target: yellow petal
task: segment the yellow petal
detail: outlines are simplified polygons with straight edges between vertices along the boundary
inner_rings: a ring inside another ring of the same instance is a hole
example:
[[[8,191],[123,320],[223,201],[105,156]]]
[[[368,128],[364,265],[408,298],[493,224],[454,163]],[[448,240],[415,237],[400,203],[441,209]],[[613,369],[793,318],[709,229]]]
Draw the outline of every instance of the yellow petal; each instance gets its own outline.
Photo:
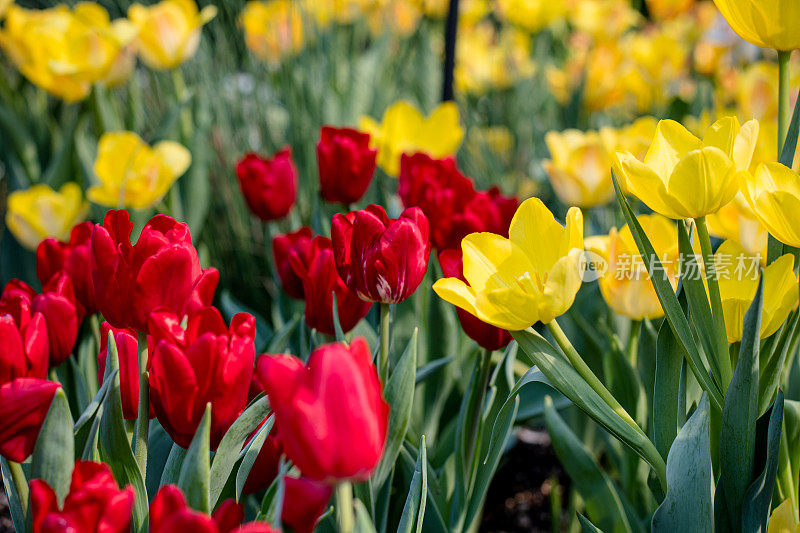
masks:
[[[161,159],[164,166],[168,169],[172,176],[178,177],[184,174],[191,164],[191,153],[183,146],[177,142],[169,141],[162,141],[154,146],[154,151]]]
[[[644,163],[651,168],[659,175],[665,178],[671,174],[676,164],[688,153],[701,147],[702,142],[678,122],[671,120],[662,120],[658,124],[653,142],[650,147],[645,158]]]
[[[526,275],[532,276],[534,270],[523,251],[507,238],[491,233],[473,233],[462,239],[463,265],[464,277],[477,294],[484,290],[502,287],[518,287],[521,279]]]
[[[475,293],[468,285],[458,278],[444,278],[436,281],[433,285],[433,289],[439,297],[452,304],[467,311],[474,316],[480,316],[475,305]]]
[[[798,279],[793,270],[794,262],[794,256],[790,254],[785,254],[764,269],[764,294],[761,333],[762,338],[768,337],[777,331],[787,318],[790,312],[798,305]]]
[[[667,185],[667,194],[664,200],[682,218],[698,218],[717,211],[734,198],[738,190],[738,183],[733,161],[721,150],[714,147],[706,147],[691,152],[681,159],[670,176]]]

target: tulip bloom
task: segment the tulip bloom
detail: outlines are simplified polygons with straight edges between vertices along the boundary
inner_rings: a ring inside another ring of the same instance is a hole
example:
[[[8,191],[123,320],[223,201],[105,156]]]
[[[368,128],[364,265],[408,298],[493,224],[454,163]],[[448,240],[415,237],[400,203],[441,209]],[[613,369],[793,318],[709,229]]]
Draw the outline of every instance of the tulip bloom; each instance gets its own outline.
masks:
[[[338,318],[344,333],[352,330],[356,325],[370,310],[372,303],[363,300],[347,286],[337,272],[331,240],[322,236],[318,236],[313,239],[310,252],[305,262],[298,251],[293,251],[289,257],[292,269],[302,281],[305,301],[305,321],[308,326],[330,336],[336,335],[333,319],[333,292],[336,296]]]
[[[15,379],[26,377],[43,379],[47,377],[49,346],[46,320],[42,313],[33,311],[28,293],[24,291],[20,294],[7,294],[9,286],[14,286],[11,281],[0,299],[0,386]]]
[[[793,170],[777,162],[773,162],[759,165],[754,173],[744,173],[742,192],[756,218],[774,237],[785,244],[796,247],[800,246],[800,176]]]
[[[281,518],[283,523],[288,526],[296,533],[313,533],[318,520],[327,509],[333,490],[329,484],[323,483],[307,477],[302,476],[298,478],[290,477],[284,477],[285,490]]]
[[[194,0],[163,0],[159,3],[149,6],[134,4],[128,8],[128,17],[138,30],[137,51],[147,66],[155,70],[169,70],[177,67],[196,53],[200,41],[202,26],[216,16],[217,8],[213,5],[207,6],[198,12],[197,6]]]
[[[630,153],[615,153],[614,166],[623,190],[636,196],[656,212],[673,219],[698,218],[716,212],[734,198],[739,188],[740,172],[749,168],[758,134],[758,122],[753,120],[740,127],[738,120],[734,117],[727,117],[713,124],[702,141],[678,123],[670,120],[663,120],[659,122],[654,140],[643,162]]]
[[[122,533],[130,530],[131,514],[135,496],[133,487],[129,486],[124,489],[119,489],[109,466],[105,464],[78,460],[74,465],[69,493],[60,509],[55,491],[44,480],[36,479],[30,482],[31,519],[33,533],[49,533],[57,531],[72,531],[84,533]]]
[[[426,273],[430,254],[428,220],[419,208],[407,208],[398,219],[389,219],[384,209],[377,205],[370,205],[366,210],[334,215],[331,231],[333,248],[337,271],[348,287],[366,301],[386,303],[398,303],[408,298],[416,289]]]
[[[536,33],[553,22],[566,16],[568,4],[561,2],[551,2],[547,0],[498,0],[498,14],[502,19],[522,28],[531,33]]]
[[[266,355],[259,358],[257,366],[260,381],[264,385],[281,432],[281,441],[288,456],[304,475],[331,483],[345,480],[362,481],[367,479],[380,460],[387,438],[389,406],[383,397],[382,386],[366,342],[363,338],[357,338],[348,346],[338,343],[320,346],[313,351],[305,365],[300,359],[290,355]]]
[[[150,401],[158,420],[175,442],[187,449],[206,410],[206,404],[211,402],[211,448],[215,450],[223,435],[245,407],[255,359],[255,318],[245,313],[237,313],[227,328],[217,308],[209,307],[190,316],[185,330],[180,326],[181,320],[173,313],[164,310],[151,313],[149,327],[153,348],[149,362],[150,376]]]
[[[334,203],[351,204],[360,200],[369,186],[375,173],[377,150],[369,149],[370,135],[350,128],[338,128],[323,126],[320,132],[320,138],[316,148],[320,182],[320,194],[326,201]]]
[[[181,316],[211,303],[219,277],[215,268],[201,269],[197,252],[192,243],[188,226],[164,215],[156,215],[145,226],[136,245],[131,245],[130,238],[132,226],[127,210],[111,210],[106,214],[103,225],[95,226],[91,241],[91,267],[97,304],[105,319],[115,327],[146,331],[148,316],[153,309],[163,307]]]
[[[453,277],[438,280],[432,287],[441,298],[467,311],[484,322],[512,331],[523,330],[538,322],[548,323],[569,309],[581,284],[584,266],[583,255],[583,217],[579,208],[571,208],[568,212],[565,227],[556,221],[553,215],[539,199],[531,198],[521,204],[511,223],[508,239],[492,233],[479,233],[468,235],[462,242],[464,280]]]
[[[4,420],[0,427],[0,455],[11,461],[21,463],[32,453],[42,425],[46,417],[56,391],[62,386],[58,383],[34,378],[23,377],[0,385],[0,419]]]
[[[707,223],[710,234],[724,240],[732,239],[742,245],[750,255],[760,254],[763,262],[767,260],[768,230],[760,223],[747,203],[744,195],[740,192],[731,202],[724,206],[716,213],[707,216]]]
[[[98,368],[98,382],[102,384],[105,373],[108,345],[108,333],[112,331],[117,349],[119,362],[120,391],[124,419],[136,419],[138,414],[139,392],[139,354],[138,343],[135,331],[124,328],[114,328],[104,321],[101,325],[101,350],[97,356]]]
[[[462,328],[467,335],[474,340],[484,349],[492,351],[501,349],[508,345],[512,339],[510,334],[506,330],[493,326],[482,321],[460,307],[456,307],[457,315]],[[449,249],[439,253],[439,262],[445,277],[460,279],[464,281],[462,262],[462,253],[460,249]]]
[[[21,245],[30,250],[35,250],[41,241],[49,237],[54,237],[62,241],[68,237],[73,226],[85,219],[88,214],[89,204],[83,199],[80,187],[71,181],[61,187],[58,192],[43,184],[35,185],[26,190],[20,190],[9,193],[7,200],[6,224],[9,230]]]
[[[260,1],[248,1],[241,13],[239,19],[244,32],[246,45],[251,52],[261,60],[273,65],[279,64],[282,58],[294,54],[302,49],[305,42],[304,35],[304,10],[316,7],[318,3],[310,3],[302,6],[290,0],[272,0],[268,2]]]
[[[94,171],[101,184],[90,187],[87,192],[87,197],[97,204],[109,207],[129,207],[140,209],[149,207],[160,201],[179,177],[185,173],[191,164],[191,154],[184,146],[172,141],[161,141],[152,148],[134,132],[123,131],[104,133],[99,140]]]
[[[275,236],[272,242],[272,252],[278,275],[284,290],[290,297],[297,299],[303,299],[304,295],[303,282],[293,269],[290,260],[290,255],[296,254],[303,265],[309,264],[312,245],[312,229],[304,226],[294,232]]]
[[[251,212],[260,219],[266,221],[281,219],[289,213],[295,202],[298,177],[298,172],[292,157],[291,149],[287,147],[275,153],[271,159],[265,159],[254,153],[249,153],[237,163],[236,171],[242,193]]]
[[[73,227],[68,242],[60,241],[54,238],[48,238],[41,242],[36,251],[36,274],[42,285],[47,284],[57,273],[64,271],[71,279],[76,299],[84,308],[87,314],[93,314],[97,312],[97,307],[91,273],[91,269],[86,267],[91,263],[91,237],[94,226],[91,222],[84,222]]]
[[[762,0],[713,0],[726,20],[738,35],[750,43],[763,48],[770,48],[782,51],[790,51],[800,48],[800,5],[794,0],[774,0],[766,2]]]

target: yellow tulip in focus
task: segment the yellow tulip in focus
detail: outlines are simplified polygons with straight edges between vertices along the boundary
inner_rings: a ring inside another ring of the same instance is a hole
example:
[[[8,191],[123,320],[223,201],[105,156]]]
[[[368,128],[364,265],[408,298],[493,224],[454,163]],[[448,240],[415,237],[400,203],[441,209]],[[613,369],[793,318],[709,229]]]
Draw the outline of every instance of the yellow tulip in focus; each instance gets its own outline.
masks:
[[[708,215],[706,219],[710,235],[726,240],[732,240],[738,243],[751,255],[760,255],[763,263],[767,258],[768,232],[758,221],[748,205],[744,196],[739,192],[731,202],[722,207],[718,212]]]
[[[497,14],[503,19],[531,33],[537,32],[554,22],[564,18],[567,12],[568,4],[564,1],[542,0],[497,0]]]
[[[713,124],[701,141],[680,124],[670,120],[659,121],[654,139],[643,162],[628,152],[617,152],[614,159],[614,169],[623,190],[637,197],[656,212],[673,219],[698,218],[716,212],[734,198],[739,188],[740,172],[749,168],[758,133],[758,121],[751,121],[741,126],[735,117],[726,117]]]
[[[63,185],[58,192],[43,184],[35,185],[26,190],[14,191],[8,195],[7,203],[6,224],[19,243],[30,250],[35,250],[39,243],[46,238],[53,237],[63,241],[68,240],[72,227],[83,221],[88,216],[89,204],[84,199],[80,188],[77,184],[70,182]]]
[[[199,12],[194,0],[164,0],[151,6],[136,4],[131,5],[128,10],[128,16],[138,29],[138,51],[143,61],[151,68],[158,70],[168,70],[177,67],[196,53],[200,41],[202,26],[216,16],[217,9],[214,5],[207,6]]]
[[[742,192],[749,205],[756,217],[775,238],[785,244],[796,247],[800,247],[800,175],[796,172],[777,162],[761,163],[753,173],[745,172],[742,187]]]
[[[648,11],[653,18],[660,20],[671,19],[683,14],[690,10],[695,5],[695,0],[646,0]]]
[[[173,184],[190,166],[191,156],[188,150],[179,144],[171,141],[162,141],[151,148],[134,132],[111,132],[103,135],[99,141],[97,158],[94,165],[94,171],[101,184],[89,188],[87,195],[90,200],[100,205],[119,208],[123,207],[144,208],[151,206],[162,198]]]
[[[569,309],[581,284],[585,264],[583,248],[583,217],[579,208],[571,208],[567,215],[565,227],[555,220],[552,214],[539,198],[531,198],[522,203],[511,222],[508,239],[492,233],[472,233],[462,240],[464,278],[466,283],[457,278],[440,279],[432,287],[441,298],[467,311],[483,321],[501,328],[513,331],[523,330],[538,322],[549,323]]]
[[[248,49],[258,58],[272,64],[276,64],[287,55],[291,55],[299,51],[304,46],[304,34],[302,13],[300,9],[295,6],[291,0],[275,0],[270,2],[254,1],[248,2],[240,15],[240,22],[243,28]]]
[[[792,502],[787,498],[777,507],[771,513],[768,523],[767,533],[800,533],[800,526],[794,517],[792,506]]]
[[[796,0],[714,0],[721,13],[737,34],[750,43],[763,48],[770,48],[782,51],[789,51],[800,48],[800,3]]]
[[[405,153],[424,152],[435,158],[440,158],[455,154],[464,136],[464,131],[459,124],[458,109],[454,102],[446,102],[441,104],[426,118],[414,106],[405,101],[398,101],[387,109],[380,124],[370,117],[361,117],[359,129],[370,134],[372,147],[378,149],[377,163],[389,176],[398,176],[401,155]]]
[[[736,241],[728,240],[719,247],[714,255],[715,273],[718,280],[728,342],[739,342],[742,338],[744,316],[754,299],[758,286],[760,257],[749,255]],[[768,337],[778,330],[798,303],[798,280],[793,270],[794,258],[793,254],[785,254],[763,269],[764,285],[760,338]]]

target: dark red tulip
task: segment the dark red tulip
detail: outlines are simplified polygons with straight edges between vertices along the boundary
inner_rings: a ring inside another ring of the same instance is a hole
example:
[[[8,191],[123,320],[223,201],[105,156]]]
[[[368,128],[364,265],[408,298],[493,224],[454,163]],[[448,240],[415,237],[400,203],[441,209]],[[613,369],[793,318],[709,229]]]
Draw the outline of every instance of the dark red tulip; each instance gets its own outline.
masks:
[[[252,494],[267,489],[279,473],[280,461],[283,451],[277,433],[277,427],[274,425],[266,438],[252,466],[249,474],[242,491],[245,494]],[[264,419],[246,440],[245,446],[255,437],[267,419]]]
[[[331,230],[334,256],[338,273],[350,289],[367,301],[386,303],[397,303],[405,300],[417,289],[427,270],[430,248],[428,221],[421,209],[414,207],[405,210],[398,219],[389,219],[384,209],[377,205],[369,205],[367,209],[334,216]]]
[[[320,194],[324,200],[334,203],[350,204],[359,201],[365,193],[375,173],[377,152],[369,147],[370,135],[350,128],[337,128],[323,125],[320,132],[320,138],[316,148],[320,182]]]
[[[166,308],[181,317],[211,303],[218,280],[218,272],[212,268],[205,270],[201,268],[197,252],[192,243],[188,226],[164,215],[155,215],[145,226],[136,244],[130,242],[132,227],[127,211],[110,210],[106,215],[102,226],[95,226],[91,242],[91,264],[97,304],[105,319],[115,327],[146,331],[148,315],[157,308]]]
[[[462,308],[456,307],[457,315],[462,328],[467,335],[485,349],[493,351],[503,348],[509,344],[512,338],[508,331],[496,327],[483,322]],[[462,253],[460,249],[451,249],[440,252],[439,261],[443,272],[446,277],[455,277],[464,280],[462,264]]]
[[[490,232],[507,237],[510,224],[518,206],[517,198],[503,196],[498,187],[493,187],[487,191],[478,191],[464,207],[462,211],[454,215],[450,222],[448,233],[442,238],[444,249],[460,249],[462,239],[471,233]]]
[[[89,266],[91,262],[91,238],[94,226],[90,221],[76,225],[71,231],[69,242],[59,241],[53,238],[47,238],[39,244],[36,253],[36,272],[39,280],[43,286],[57,273],[63,271],[67,273],[72,281],[76,298],[84,308],[87,314],[94,314],[98,310],[96,302],[91,270]]]
[[[18,378],[0,386],[0,451],[0,455],[11,461],[22,462],[31,454],[42,425],[46,417],[56,391],[62,386],[58,383],[34,378]]]
[[[292,253],[297,254],[303,264],[309,264],[312,245],[312,229],[304,226],[291,233],[276,235],[272,241],[272,253],[280,280],[285,292],[291,297],[297,299],[304,299],[303,281],[293,270],[289,257]]]
[[[333,315],[333,293],[336,293],[337,311],[340,324],[344,332],[350,331],[369,311],[372,304],[363,300],[354,292],[349,289],[337,272],[332,247],[331,240],[322,236],[317,236],[313,239],[310,253],[305,261],[297,251],[290,252],[290,263],[296,275],[303,281],[305,304],[305,320],[308,326],[330,336],[335,334]]]
[[[175,442],[187,449],[206,410],[207,403],[211,403],[211,449],[215,449],[226,431],[244,409],[253,370],[254,358],[255,319],[250,314],[240,313],[234,316],[228,328],[217,309],[209,307],[189,317],[185,331],[178,317],[169,311],[156,311],[151,315],[149,328],[153,347],[149,363],[150,375],[150,401],[158,420]]]
[[[283,523],[289,526],[296,533],[313,533],[318,520],[326,510],[334,488],[328,484],[306,477],[295,478],[291,477],[284,477],[284,499],[281,518]]]
[[[249,208],[254,215],[264,221],[270,221],[283,218],[289,213],[295,202],[298,177],[298,172],[292,157],[291,149],[287,147],[275,153],[272,158],[266,159],[254,153],[249,153],[236,164],[236,172],[242,193]]]
[[[139,353],[137,337],[135,331],[127,329],[114,328],[104,321],[101,325],[101,350],[97,356],[98,366],[98,381],[102,384],[106,366],[109,331],[113,332],[118,354],[121,401],[124,419],[136,419],[138,414],[139,390]],[[151,409],[151,418],[154,416]]]
[[[32,525],[32,533],[122,533],[130,530],[131,514],[135,496],[133,487],[129,486],[124,489],[119,488],[108,465],[87,461],[76,461],[69,491],[60,510],[55,491],[44,481],[38,478],[30,482],[30,494]]]
[[[365,481],[379,462],[385,445],[388,425],[389,406],[383,397],[381,384],[366,341],[359,336],[349,346],[339,343],[323,345],[313,350],[306,364],[292,355],[264,355],[259,358],[257,368],[260,380],[264,385],[280,431],[280,440],[289,459],[307,476],[330,483],[346,480]]]
[[[49,345],[46,320],[42,313],[33,312],[29,293],[23,289],[17,293],[18,281],[11,280],[0,298],[0,386],[17,378],[27,377],[43,379],[47,377]]]
[[[164,485],[159,490],[150,504],[150,533],[172,533],[182,531],[190,531],[194,533],[228,533],[237,529],[244,518],[244,514],[240,505],[231,500],[224,501],[211,516],[193,510],[189,507],[182,491],[176,485]]]

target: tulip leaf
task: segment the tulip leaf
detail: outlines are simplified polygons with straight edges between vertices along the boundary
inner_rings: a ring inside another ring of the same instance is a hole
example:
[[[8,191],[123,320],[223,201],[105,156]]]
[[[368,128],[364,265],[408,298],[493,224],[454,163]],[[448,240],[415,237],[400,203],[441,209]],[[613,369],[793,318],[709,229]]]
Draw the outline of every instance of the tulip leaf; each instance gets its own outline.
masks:
[[[166,461],[164,465],[159,485],[173,484],[177,484],[187,452],[188,451],[176,443],[173,443]]]
[[[190,507],[200,512],[209,513],[211,509],[209,493],[210,483],[210,449],[211,404],[207,403],[203,417],[188,449],[182,465],[178,481],[178,485],[183,491],[186,496],[187,502]]]
[[[423,434],[420,439],[420,443],[418,455],[410,485],[410,487],[397,530],[398,533],[421,533],[424,519],[427,496],[427,453],[425,439]],[[416,522],[416,528],[413,526]]]
[[[795,344],[797,331],[800,324],[800,313],[794,312],[780,330],[780,334],[775,336],[775,343],[767,354],[768,356],[764,364],[763,351],[761,352],[759,380],[759,402],[758,413],[765,412],[778,389],[786,360],[790,350]]]
[[[354,533],[376,533],[370,514],[363,502],[357,499],[354,501],[355,515]]]
[[[742,509],[746,491],[753,477],[756,442],[756,423],[758,416],[758,385],[761,315],[763,296],[763,276],[761,276],[755,298],[744,316],[743,334],[738,361],[730,384],[727,391],[725,404],[722,411],[720,438],[720,490],[716,494],[715,509],[718,525],[728,523],[733,531],[740,531],[742,526]]]
[[[21,502],[11,475],[10,467],[7,461],[4,457],[0,456],[0,474],[2,474],[3,488],[7,497],[8,506],[15,532],[22,532],[26,531],[25,522],[25,515],[23,511]]]
[[[266,439],[271,431],[274,424],[274,416],[270,416],[244,450],[245,452],[239,467],[237,471],[235,483],[236,493],[236,501],[239,501],[246,481]]]
[[[37,437],[31,461],[31,479],[42,479],[52,487],[58,498],[59,504],[63,504],[64,499],[69,491],[72,472],[75,460],[74,447],[73,422],[66,396],[61,387],[55,393],[46,418]]]
[[[269,404],[265,395],[251,405],[234,421],[221,440],[213,459],[210,471],[210,497],[211,509],[215,508],[239,456],[246,439],[267,416],[269,412]]]
[[[213,152],[209,146],[208,115],[207,107],[198,104],[195,115],[196,127],[193,135],[191,149],[192,157],[191,166],[183,178],[172,187],[180,187],[184,214],[184,219],[189,227],[192,235],[200,235],[207,217],[210,204],[210,192],[209,159]]]
[[[301,320],[302,315],[298,314],[295,314],[290,321],[286,323],[283,327],[274,334],[270,340],[266,348],[263,352],[271,354],[283,352],[290,341],[291,337]]]
[[[85,442],[81,456],[82,460],[86,460],[99,462],[100,460],[98,448],[98,439],[100,423],[104,406],[100,405],[97,411],[97,415],[94,419],[92,424],[87,433]]]
[[[653,403],[653,441],[660,454],[666,459],[671,446],[678,432],[679,427],[683,420],[683,413],[679,412],[681,404],[680,397],[680,378],[683,355],[672,330],[665,319],[659,328],[656,346],[656,362]]]
[[[582,533],[604,533],[593,524],[583,514],[579,513],[577,515],[578,519],[581,529]]]
[[[545,424],[554,450],[560,462],[566,470],[585,503],[588,515],[604,529],[617,531],[633,531],[619,492],[612,481],[558,414],[550,398],[546,396],[544,411]]]
[[[96,446],[90,443],[99,428],[97,423],[102,413],[102,406],[108,391],[111,387],[117,371],[113,371],[115,372],[108,380],[104,380],[103,384],[84,410],[78,420],[74,425],[73,430],[75,438],[76,449],[81,449],[85,452],[87,446]],[[91,421],[92,425],[86,425]]]
[[[337,342],[347,343],[347,341],[339,319],[338,307],[337,298],[335,292],[336,291],[332,291],[332,318],[334,326],[335,336]]]
[[[798,141],[798,136],[800,133],[800,106],[795,105],[790,124],[787,131],[783,147],[781,151],[780,162],[785,166],[792,168]]]
[[[285,460],[281,460],[278,474],[266,491],[261,503],[259,513],[257,514],[256,521],[268,522],[276,527],[280,527],[285,491],[285,477],[288,470],[288,465]]]
[[[419,385],[425,382],[426,380],[455,360],[455,356],[447,356],[445,357],[441,357],[419,367],[415,376],[415,384]]]
[[[652,531],[656,533],[681,531],[690,532],[713,531],[712,468],[710,449],[710,411],[707,393],[703,393],[699,406],[681,429],[669,450],[667,461],[668,490],[665,499],[652,517]]]

